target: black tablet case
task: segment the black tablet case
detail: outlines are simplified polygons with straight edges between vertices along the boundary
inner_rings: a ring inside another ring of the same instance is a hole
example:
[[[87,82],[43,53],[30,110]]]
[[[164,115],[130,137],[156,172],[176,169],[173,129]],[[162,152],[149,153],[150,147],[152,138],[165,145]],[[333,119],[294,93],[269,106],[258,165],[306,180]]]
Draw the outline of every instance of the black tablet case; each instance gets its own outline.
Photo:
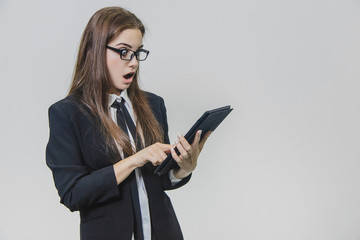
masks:
[[[184,136],[187,141],[191,144],[193,142],[195,135],[198,130],[202,130],[202,134],[201,139],[206,132],[210,131],[214,131],[227,116],[233,109],[229,105],[226,106],[207,111],[202,115]],[[177,163],[172,157],[170,152],[160,166],[158,166],[154,173],[160,176],[166,173],[170,170],[178,167]],[[176,153],[179,154],[179,151],[175,148]]]

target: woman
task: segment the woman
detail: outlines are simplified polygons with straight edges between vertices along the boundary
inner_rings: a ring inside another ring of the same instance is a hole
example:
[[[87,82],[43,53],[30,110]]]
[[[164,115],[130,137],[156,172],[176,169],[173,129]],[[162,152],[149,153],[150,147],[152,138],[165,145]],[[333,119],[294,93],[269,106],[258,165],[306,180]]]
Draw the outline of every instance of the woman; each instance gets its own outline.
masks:
[[[139,61],[145,60],[149,52],[143,48],[142,40],[145,32],[144,26],[135,15],[120,7],[108,7],[97,11],[90,19],[84,31],[80,45],[72,84],[67,97],[52,105],[49,109],[50,136],[46,151],[46,161],[53,174],[55,184],[62,203],[72,211],[80,211],[80,231],[81,239],[99,239],[103,240],[122,239],[150,239],[167,240],[183,239],[180,227],[169,198],[164,191],[180,187],[188,182],[196,165],[199,154],[209,134],[207,132],[200,142],[200,130],[191,145],[180,135],[174,146],[169,144],[166,114],[163,98],[139,89],[138,82]],[[170,152],[177,162],[179,167],[162,176],[155,175],[154,171]],[[179,155],[173,150],[175,146],[179,149]]]

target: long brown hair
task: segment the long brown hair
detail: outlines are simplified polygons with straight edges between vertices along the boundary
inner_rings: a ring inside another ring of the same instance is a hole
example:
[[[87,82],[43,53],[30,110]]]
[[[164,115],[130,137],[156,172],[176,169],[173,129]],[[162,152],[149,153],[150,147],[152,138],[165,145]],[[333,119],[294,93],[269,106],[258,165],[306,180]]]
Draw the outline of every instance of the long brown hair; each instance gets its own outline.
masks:
[[[144,25],[134,14],[120,7],[106,7],[96,12],[89,21],[83,33],[79,48],[73,79],[68,95],[73,95],[89,108],[91,113],[97,118],[100,126],[100,130],[104,135],[106,139],[106,144],[109,149],[115,152],[116,148],[114,141],[126,154],[131,155],[134,151],[127,136],[117,125],[111,118],[108,107],[108,96],[111,86],[111,82],[106,64],[106,45],[124,30],[129,29],[139,29],[144,36],[145,30]],[[163,132],[152,111],[144,93],[139,87],[138,82],[138,69],[127,92],[132,103],[137,120],[137,135],[141,126],[144,143],[147,146],[158,141],[163,141]]]

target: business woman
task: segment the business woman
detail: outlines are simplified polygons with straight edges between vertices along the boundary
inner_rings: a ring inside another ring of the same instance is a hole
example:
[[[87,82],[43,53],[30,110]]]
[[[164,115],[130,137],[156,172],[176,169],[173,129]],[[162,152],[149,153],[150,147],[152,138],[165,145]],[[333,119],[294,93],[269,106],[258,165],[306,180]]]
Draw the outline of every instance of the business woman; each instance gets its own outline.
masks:
[[[54,181],[60,197],[60,202],[73,211],[79,211],[81,220],[80,229],[80,238],[86,240],[94,239],[105,240],[125,239],[168,240],[184,239],[170,200],[164,191],[181,187],[188,182],[196,165],[198,157],[209,134],[205,132],[204,137],[200,142],[201,131],[198,132],[192,144],[188,143],[183,136],[179,136],[174,145],[169,145],[167,118],[163,99],[157,95],[143,91],[138,86],[139,63],[147,58],[149,51],[144,49],[142,41],[145,31],[143,24],[134,14],[120,7],[109,7],[98,10],[90,19],[83,33],[80,45],[72,83],[68,96],[49,107],[49,118],[50,134],[46,152],[46,162],[53,174]],[[162,176],[155,175],[154,171],[170,152],[179,167]],[[173,150],[175,146],[179,149],[179,155]]]

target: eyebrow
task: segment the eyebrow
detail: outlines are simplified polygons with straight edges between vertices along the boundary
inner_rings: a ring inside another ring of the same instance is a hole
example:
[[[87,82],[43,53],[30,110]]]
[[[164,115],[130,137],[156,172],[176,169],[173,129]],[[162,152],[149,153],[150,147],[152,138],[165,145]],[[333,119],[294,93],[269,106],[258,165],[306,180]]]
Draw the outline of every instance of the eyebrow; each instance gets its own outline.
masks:
[[[124,45],[130,48],[131,50],[132,46],[126,43],[117,43],[119,44],[115,44],[117,45],[115,46]],[[143,46],[145,45],[143,45],[139,46],[138,50],[139,49],[143,48]]]

